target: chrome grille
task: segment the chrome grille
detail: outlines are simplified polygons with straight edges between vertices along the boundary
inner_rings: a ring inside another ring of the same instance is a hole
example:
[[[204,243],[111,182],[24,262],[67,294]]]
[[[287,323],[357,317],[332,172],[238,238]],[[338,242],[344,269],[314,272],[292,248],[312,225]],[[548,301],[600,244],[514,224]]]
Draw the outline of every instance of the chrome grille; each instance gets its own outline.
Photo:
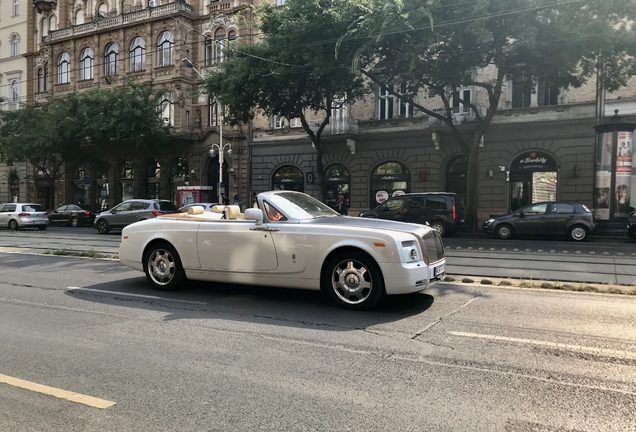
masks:
[[[429,231],[418,236],[423,251],[424,257],[424,261],[428,264],[441,260],[444,256],[444,250],[442,242],[440,237],[437,231],[433,230],[429,230]]]

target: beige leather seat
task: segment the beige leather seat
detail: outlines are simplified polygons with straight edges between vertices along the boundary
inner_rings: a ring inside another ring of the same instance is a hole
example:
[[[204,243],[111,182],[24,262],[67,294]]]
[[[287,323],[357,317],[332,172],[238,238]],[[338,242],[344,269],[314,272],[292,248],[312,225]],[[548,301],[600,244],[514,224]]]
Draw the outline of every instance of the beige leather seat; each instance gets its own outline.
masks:
[[[210,211],[216,213],[223,213],[224,209],[225,211],[225,206],[223,205],[213,205]]]
[[[240,206],[236,205],[228,205],[226,206],[225,207],[225,211],[226,219],[229,220],[242,220],[244,219],[244,215],[240,212]]]
[[[199,218],[203,217],[204,219],[220,220],[224,214],[220,213],[212,212],[206,212],[204,206],[193,206],[188,209],[188,215],[195,216]]]
[[[187,213],[190,215],[198,215],[204,213],[205,209],[203,206],[195,206],[188,208]]]

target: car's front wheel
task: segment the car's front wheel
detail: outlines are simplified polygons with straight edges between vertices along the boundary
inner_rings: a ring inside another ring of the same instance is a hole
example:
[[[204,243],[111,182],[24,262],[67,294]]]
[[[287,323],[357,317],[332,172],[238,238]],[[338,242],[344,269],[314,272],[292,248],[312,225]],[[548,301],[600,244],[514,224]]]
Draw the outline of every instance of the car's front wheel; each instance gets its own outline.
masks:
[[[587,237],[587,230],[584,226],[578,225],[574,225],[576,226],[571,227],[568,233],[570,239],[574,241],[582,241],[586,239]]]
[[[185,279],[185,273],[179,257],[175,249],[170,245],[166,243],[159,243],[152,246],[145,255],[143,263],[145,273],[149,282],[157,289],[164,291],[175,290],[182,284]]]
[[[385,295],[385,290],[383,277],[376,263],[366,254],[354,250],[337,254],[329,263],[323,275],[322,287],[333,301],[343,308],[355,310],[366,310],[376,305]]]
[[[110,228],[108,222],[105,220],[99,220],[97,224],[97,231],[101,234],[107,234],[110,232]]]
[[[15,231],[19,230],[19,227],[17,221],[13,220],[10,220],[8,226],[9,230],[13,230]]]
[[[512,228],[509,224],[504,224],[497,227],[496,232],[497,236],[501,239],[508,239],[512,237],[514,233]]]

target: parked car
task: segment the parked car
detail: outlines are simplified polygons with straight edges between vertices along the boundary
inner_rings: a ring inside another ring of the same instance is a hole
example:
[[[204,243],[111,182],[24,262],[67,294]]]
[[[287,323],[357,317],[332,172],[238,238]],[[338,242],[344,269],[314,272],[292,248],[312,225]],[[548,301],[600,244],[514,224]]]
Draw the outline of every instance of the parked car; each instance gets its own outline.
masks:
[[[179,209],[170,201],[166,200],[150,199],[131,199],[121,203],[109,210],[99,213],[96,217],[94,223],[94,227],[101,234],[107,234],[114,228],[122,228],[132,223],[156,217],[163,214],[174,213],[178,213]]]
[[[0,227],[12,230],[18,230],[22,228],[37,228],[44,231],[49,225],[49,220],[48,215],[42,205],[33,203],[4,203],[0,205]]]
[[[636,240],[636,211],[632,211],[630,214],[627,226],[627,236],[633,240]]]
[[[502,239],[508,239],[514,236],[543,235],[552,236],[556,235],[565,236],[574,241],[583,241],[596,229],[595,217],[589,208],[582,204],[567,202],[541,202],[528,205],[508,214],[488,219],[483,226],[484,232],[495,235]]]
[[[359,213],[360,217],[376,218],[411,223],[428,224],[439,232],[442,237],[455,235],[465,223],[465,214],[463,197],[454,193],[440,192],[427,192],[425,193],[412,193],[391,197],[374,209]]]
[[[61,206],[49,213],[50,225],[59,224],[69,225],[75,227],[85,225],[93,225],[95,218],[95,213],[90,206],[78,204],[70,204]]]
[[[218,205],[218,203],[190,203],[192,204],[187,204],[179,208],[179,212],[187,212],[189,208],[195,207],[196,206],[200,206],[204,208],[204,211],[210,211],[213,206]]]
[[[439,234],[432,228],[421,225],[343,216],[321,202],[303,193],[292,191],[261,192],[257,197],[258,208],[248,208],[242,214],[238,205],[225,206],[226,219],[214,218],[215,214],[195,207],[188,212],[162,216],[124,227],[118,255],[122,263],[145,273],[150,284],[160,290],[176,290],[186,279],[225,283],[323,290],[340,306],[350,309],[367,309],[378,303],[385,295],[419,292],[437,283],[445,274],[444,249]]]

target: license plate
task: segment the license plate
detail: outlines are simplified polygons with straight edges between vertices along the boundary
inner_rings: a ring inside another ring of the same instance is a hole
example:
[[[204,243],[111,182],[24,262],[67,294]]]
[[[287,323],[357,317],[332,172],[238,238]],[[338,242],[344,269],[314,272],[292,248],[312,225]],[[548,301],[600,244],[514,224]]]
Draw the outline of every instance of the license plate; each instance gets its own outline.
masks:
[[[444,274],[445,272],[445,264],[441,264],[441,265],[434,267],[434,277],[438,277]]]

